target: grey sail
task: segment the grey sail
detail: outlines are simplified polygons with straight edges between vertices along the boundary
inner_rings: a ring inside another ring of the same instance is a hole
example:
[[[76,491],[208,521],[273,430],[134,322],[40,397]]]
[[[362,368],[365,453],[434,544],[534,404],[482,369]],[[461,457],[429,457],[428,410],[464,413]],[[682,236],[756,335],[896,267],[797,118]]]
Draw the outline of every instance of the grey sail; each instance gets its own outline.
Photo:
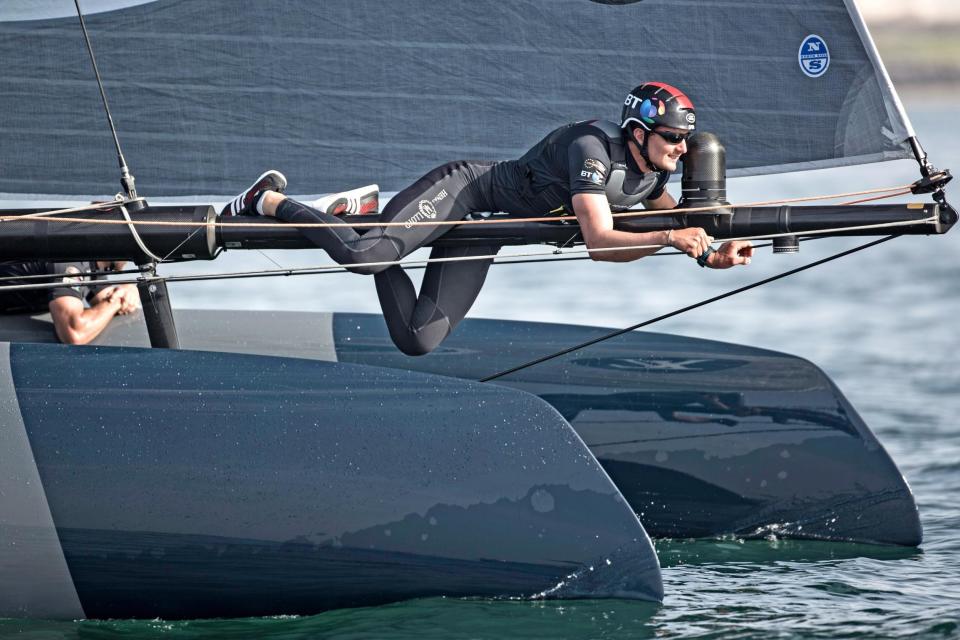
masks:
[[[717,133],[726,145],[729,175],[756,174],[912,157],[905,140],[912,132],[852,0],[624,1],[602,0],[410,0],[400,3],[365,0],[284,3],[282,11],[273,3],[88,0],[82,3],[128,161],[144,196],[229,194],[269,165],[284,170],[295,194],[323,193],[376,181],[385,192],[399,189],[439,163],[457,158],[510,160],[555,126],[578,119],[616,118],[625,93],[641,81],[654,78],[683,88],[698,106],[700,128]],[[111,194],[116,192],[116,160],[96,86],[70,0],[0,3],[0,56],[7,68],[0,93],[4,150],[0,157],[0,192],[23,194]]]

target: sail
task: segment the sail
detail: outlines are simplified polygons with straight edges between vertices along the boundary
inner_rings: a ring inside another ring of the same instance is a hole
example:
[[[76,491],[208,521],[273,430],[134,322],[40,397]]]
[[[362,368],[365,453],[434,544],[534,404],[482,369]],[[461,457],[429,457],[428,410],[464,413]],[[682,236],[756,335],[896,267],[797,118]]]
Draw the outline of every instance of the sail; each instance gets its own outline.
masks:
[[[683,88],[698,106],[698,128],[716,133],[727,147],[728,175],[746,175],[846,165],[910,157],[910,127],[853,0],[443,0],[285,2],[84,0],[84,12],[124,151],[142,196],[230,194],[271,166],[287,174],[294,194],[325,193],[376,181],[386,192],[401,188],[437,164],[454,159],[512,159],[562,123],[591,118],[617,119],[625,94],[642,80],[660,80]],[[0,192],[39,194],[112,194],[118,190],[116,155],[71,0],[9,1],[0,4],[0,58],[6,63],[0,98],[2,149],[0,153]]]

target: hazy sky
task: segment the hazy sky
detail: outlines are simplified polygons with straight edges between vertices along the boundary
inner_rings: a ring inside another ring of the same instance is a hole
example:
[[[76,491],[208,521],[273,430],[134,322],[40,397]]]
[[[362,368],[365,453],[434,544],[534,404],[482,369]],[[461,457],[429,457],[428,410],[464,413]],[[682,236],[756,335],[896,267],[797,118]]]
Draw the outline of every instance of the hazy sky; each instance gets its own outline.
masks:
[[[855,0],[869,23],[887,22],[901,20],[913,23],[960,23],[960,0]],[[75,7],[69,0],[0,0],[2,7],[0,14],[4,20],[26,20],[44,17],[65,17],[74,15]],[[142,4],[152,0],[82,0],[81,6],[85,14],[89,14]]]
[[[864,15],[866,22],[883,22],[901,20],[908,22],[940,23],[947,22],[956,23],[960,22],[960,1],[956,0],[855,0]]]

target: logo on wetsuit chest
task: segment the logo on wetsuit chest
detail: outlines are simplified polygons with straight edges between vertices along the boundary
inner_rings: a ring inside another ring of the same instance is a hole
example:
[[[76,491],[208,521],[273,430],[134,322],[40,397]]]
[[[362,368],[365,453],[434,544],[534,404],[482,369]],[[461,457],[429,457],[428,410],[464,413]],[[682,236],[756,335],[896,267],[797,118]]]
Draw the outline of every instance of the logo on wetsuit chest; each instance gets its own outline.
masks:
[[[599,160],[591,158],[587,158],[584,162],[580,177],[586,179],[593,184],[600,186],[604,184],[607,170],[604,164]]]
[[[423,199],[418,202],[417,208],[417,212],[404,223],[404,228],[409,229],[416,223],[429,219],[435,219],[438,213],[435,205],[445,199],[449,194],[444,188],[435,197],[430,200]]]

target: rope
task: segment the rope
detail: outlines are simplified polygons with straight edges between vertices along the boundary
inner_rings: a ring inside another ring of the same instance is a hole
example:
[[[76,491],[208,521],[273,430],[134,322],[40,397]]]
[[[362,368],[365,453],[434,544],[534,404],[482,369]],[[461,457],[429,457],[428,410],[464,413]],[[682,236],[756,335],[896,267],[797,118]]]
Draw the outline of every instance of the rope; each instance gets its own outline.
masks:
[[[77,207],[46,211],[20,215],[0,216],[0,222],[14,221],[18,220],[42,218],[60,214],[87,211],[91,209],[100,210],[111,209],[117,206],[117,202],[104,202]]]
[[[569,249],[564,251],[562,247],[546,252],[531,252],[511,255],[506,259],[497,260],[498,254],[430,259],[415,261],[402,260],[362,263],[350,266],[399,266],[405,269],[421,269],[435,262],[448,262],[478,260],[490,260],[495,264],[507,264],[561,260],[577,260],[590,259],[593,254],[614,251],[626,251],[640,249],[660,249],[668,245],[652,244],[610,248],[580,249]],[[321,265],[294,269],[263,270],[248,272],[191,275],[167,277],[171,281],[193,281],[316,274],[348,271],[340,265]],[[920,220],[897,221],[873,225],[863,225],[852,227],[837,227],[799,232],[788,232],[779,234],[731,238],[724,241],[747,241],[797,235],[810,239],[840,231],[852,231],[890,228],[936,222],[936,216]],[[163,258],[159,258],[147,249],[133,227],[137,223],[132,221],[123,206],[119,205],[127,220],[121,221],[99,221],[128,225],[143,252],[158,262],[165,262],[175,250]],[[0,291],[26,289],[46,289],[60,285],[54,284],[0,285]],[[177,248],[186,242],[205,227],[207,223],[200,223]],[[118,203],[100,203],[93,208],[114,208]],[[901,192],[865,199],[874,200],[901,195]],[[686,255],[680,252],[660,254],[656,257]],[[118,284],[134,283],[138,280],[116,280]],[[39,213],[37,217],[54,215],[57,211]],[[21,280],[26,278],[9,277],[0,280]],[[575,257],[566,257],[570,254],[587,254]],[[842,206],[856,203],[856,201],[842,203]],[[28,216],[18,216],[11,219],[22,219]],[[842,195],[853,195],[864,192],[855,192]],[[5,217],[1,221],[12,217]]]
[[[197,227],[270,228],[322,228],[346,226],[352,228],[403,227],[422,226],[435,227],[444,226],[510,224],[520,222],[549,222],[576,221],[575,215],[514,218],[488,218],[473,220],[423,222],[352,222],[346,221],[339,223],[293,223],[277,222],[273,223],[169,221],[134,221],[130,224],[146,226]],[[874,194],[886,194],[875,199],[880,199],[909,193],[909,185],[879,188],[853,192],[734,204],[647,211],[629,211],[611,214],[613,218],[636,218],[693,213],[703,213],[723,209],[768,206],[835,199]],[[44,217],[51,221],[96,224],[129,224],[124,220],[109,220],[67,217],[49,218],[50,215],[85,210],[79,208],[33,214],[0,216],[0,222],[6,222]],[[86,208],[105,208],[101,205]]]
[[[348,272],[348,268],[337,265],[319,265],[306,267],[269,269],[238,272],[228,272],[209,274],[189,274],[181,276],[165,276],[163,280],[175,282],[187,282],[215,280],[244,279],[263,277],[287,277],[303,275],[319,275]],[[0,277],[0,291],[32,289],[44,289],[62,286],[59,281],[63,276],[52,274],[40,274],[40,275]],[[522,254],[500,256],[491,263],[494,265],[528,264],[533,263],[579,261],[588,260],[590,256],[564,256],[552,252],[529,254],[533,258],[527,258]],[[105,271],[86,271],[78,273],[77,277],[87,277],[101,275],[120,275],[150,273],[150,269],[132,269],[117,272]],[[52,280],[57,279],[58,283],[50,284],[2,286],[2,282],[30,280]],[[428,259],[417,262],[411,261],[398,265],[407,270],[422,270],[432,261]],[[685,255],[681,252],[651,254],[645,258],[663,258]],[[112,279],[113,284],[137,284],[139,280]],[[759,244],[753,248],[762,248],[773,246],[770,244]],[[809,238],[809,242],[824,238]]]
[[[128,225],[130,231],[133,238],[143,254],[151,258],[156,263],[162,262],[163,259],[151,252],[146,246],[136,228],[125,206],[120,205],[119,208]],[[177,248],[183,244],[182,242]]]
[[[34,280],[38,281],[51,280],[62,280],[64,274],[34,274],[28,275],[0,276],[0,283],[12,281],[29,281]],[[135,269],[125,269],[121,271],[105,270],[96,270],[82,271],[76,274],[77,277],[87,277],[110,276],[133,274],[138,274],[146,272],[147,270],[137,268]]]
[[[920,220],[897,221],[872,225],[863,225],[851,227],[840,227],[799,232],[790,232],[778,234],[767,234],[760,236],[748,236],[726,239],[722,242],[737,241],[748,241],[790,236],[810,236],[825,235],[841,231],[854,231],[891,228],[936,222],[937,218],[933,216]],[[459,262],[496,259],[498,253],[484,255],[436,258],[414,261],[399,260],[358,263],[349,264],[350,268],[361,267],[400,266],[406,268],[413,266],[425,266],[432,263]],[[669,245],[657,244],[632,245],[631,246],[587,249],[557,249],[547,252],[535,252],[514,254],[510,257],[529,258],[534,257],[563,256],[574,254],[589,254],[585,257],[598,253],[644,249],[660,249]],[[340,265],[308,267],[316,273],[332,270],[345,269]],[[685,253],[677,252],[669,255],[686,255]],[[176,280],[171,276],[170,281]],[[720,241],[714,240],[712,244]]]
[[[907,189],[886,195],[882,195],[841,203],[841,206],[855,205],[864,203],[907,194],[911,194],[913,190]]]
[[[582,259],[590,259],[591,254],[642,249],[661,249],[668,245],[656,244],[647,244],[622,247],[600,248],[555,249],[547,252],[543,251],[513,254],[505,260],[495,261],[499,254],[438,258],[430,258],[422,260],[402,260],[371,262],[351,264],[350,267],[380,267],[399,266],[406,269],[413,268],[422,268],[432,263],[473,261],[478,260],[491,260],[499,264],[509,264],[515,258],[527,259],[532,258],[539,258],[543,261],[559,260],[561,256],[568,256],[572,254],[585,254]],[[279,275],[297,275],[320,274],[328,272],[342,272],[348,270],[340,265],[321,265],[312,267],[217,274],[203,274],[179,276],[169,276],[164,279],[171,282],[177,282],[264,277]],[[840,231],[853,231],[883,229],[937,222],[936,215],[920,220],[895,221],[886,223],[848,227],[838,227],[800,232],[790,232],[731,238],[722,241],[748,241],[789,236],[812,237],[823,236]],[[51,288],[56,285],[27,285],[0,286],[0,291],[24,289],[42,289]],[[681,251],[667,254],[660,254],[660,257],[687,255]],[[137,283],[137,280],[114,280],[118,284]],[[715,240],[710,244],[714,244],[721,241]]]
[[[642,322],[617,330],[596,338],[524,363],[479,379],[478,382],[488,382],[559,357],[588,347],[638,329],[710,304],[781,279],[888,241],[899,236],[891,235],[813,262],[791,270],[724,293],[701,301]]]

